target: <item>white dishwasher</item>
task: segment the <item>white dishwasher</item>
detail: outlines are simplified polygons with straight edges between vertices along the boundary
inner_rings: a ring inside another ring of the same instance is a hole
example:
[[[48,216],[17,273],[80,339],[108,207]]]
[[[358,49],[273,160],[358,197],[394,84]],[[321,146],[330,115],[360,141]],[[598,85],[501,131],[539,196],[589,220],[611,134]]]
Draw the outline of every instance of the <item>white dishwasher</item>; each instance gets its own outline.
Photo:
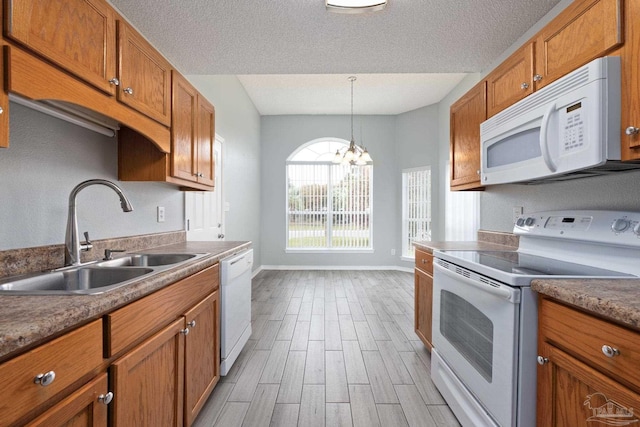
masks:
[[[221,260],[221,365],[220,369],[222,377],[227,374],[252,333],[251,324],[251,279],[253,260],[253,251],[252,249]]]

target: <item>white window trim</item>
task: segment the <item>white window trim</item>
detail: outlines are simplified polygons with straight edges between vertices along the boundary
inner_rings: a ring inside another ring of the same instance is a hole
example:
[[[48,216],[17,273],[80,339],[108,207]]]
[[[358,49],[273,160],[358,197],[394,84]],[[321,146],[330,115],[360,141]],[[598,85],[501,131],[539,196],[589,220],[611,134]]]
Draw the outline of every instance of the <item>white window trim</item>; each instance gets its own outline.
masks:
[[[285,163],[285,194],[288,194],[285,198],[285,232],[284,241],[285,253],[348,253],[352,254],[359,253],[374,253],[373,213],[374,187],[374,173],[372,168],[369,175],[370,186],[369,196],[371,204],[369,215],[369,220],[371,231],[369,238],[370,248],[333,248],[329,247],[323,248],[292,248],[288,247],[289,235],[289,222],[288,218],[289,206],[288,188],[289,176],[288,165],[292,164],[299,165],[309,164],[310,165],[327,165],[331,166],[335,164],[329,161],[325,162],[321,161],[300,161],[290,160],[299,152],[308,146],[316,143],[329,141],[340,142],[347,146],[349,145],[349,141],[339,138],[324,137],[313,140],[303,144],[293,151],[287,159]],[[331,238],[332,226],[331,221],[327,221],[328,225],[327,236],[327,247]],[[328,185],[327,194],[331,194],[333,182],[330,181]],[[327,201],[328,205],[332,205],[333,200],[329,197]]]
[[[402,185],[401,189],[402,195],[401,194],[402,202],[402,214],[401,219],[402,227],[401,231],[402,235],[401,254],[400,259],[403,261],[415,261],[415,251],[413,256],[409,256],[405,254],[405,244],[408,233],[408,214],[407,210],[408,208],[407,204],[405,176],[406,173],[424,171],[431,171],[431,166],[423,166],[421,167],[409,168],[401,170]],[[429,189],[431,199],[433,197],[433,188]],[[430,213],[431,221],[432,219],[432,213]],[[431,181],[431,187],[433,184]]]

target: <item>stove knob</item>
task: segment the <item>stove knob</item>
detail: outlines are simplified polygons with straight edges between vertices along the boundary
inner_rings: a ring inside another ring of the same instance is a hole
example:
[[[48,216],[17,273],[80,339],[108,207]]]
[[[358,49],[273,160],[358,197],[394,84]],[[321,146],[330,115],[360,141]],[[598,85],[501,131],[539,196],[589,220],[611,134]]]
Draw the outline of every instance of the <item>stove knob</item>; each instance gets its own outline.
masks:
[[[528,217],[525,222],[526,227],[527,226],[531,226],[535,223],[535,219],[532,217]]]
[[[633,229],[633,231],[636,235],[640,236],[640,222],[638,222]]]
[[[630,225],[630,221],[626,219],[621,218],[619,219],[614,220],[611,226],[612,231],[616,233],[620,233],[623,232],[628,229]]]
[[[516,224],[518,225],[516,226],[522,227],[525,223],[525,222],[524,218],[518,218]]]

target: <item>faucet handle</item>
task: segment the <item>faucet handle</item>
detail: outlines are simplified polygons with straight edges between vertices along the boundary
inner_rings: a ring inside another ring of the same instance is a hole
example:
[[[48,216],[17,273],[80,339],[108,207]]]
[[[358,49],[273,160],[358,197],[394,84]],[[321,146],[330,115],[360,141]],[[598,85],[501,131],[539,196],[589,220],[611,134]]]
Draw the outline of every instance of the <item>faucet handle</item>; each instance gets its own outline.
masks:
[[[125,252],[125,250],[121,249],[105,249],[104,253],[104,257],[103,260],[112,260],[112,253],[117,252]]]
[[[88,251],[92,249],[93,247],[91,240],[90,242],[89,232],[87,231],[84,232],[85,242],[81,244],[80,243],[80,247],[81,251]]]

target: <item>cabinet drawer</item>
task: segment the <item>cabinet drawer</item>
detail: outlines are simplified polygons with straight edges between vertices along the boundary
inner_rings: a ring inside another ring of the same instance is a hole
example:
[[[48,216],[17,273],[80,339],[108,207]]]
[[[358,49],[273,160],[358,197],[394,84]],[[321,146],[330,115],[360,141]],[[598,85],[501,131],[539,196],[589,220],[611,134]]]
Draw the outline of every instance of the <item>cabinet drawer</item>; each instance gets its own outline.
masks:
[[[106,316],[106,336],[105,357],[111,357],[149,336],[180,316],[187,310],[219,287],[219,268],[217,264],[204,270],[130,304]]]
[[[615,377],[622,383],[635,385],[636,391],[640,386],[640,372],[637,368],[640,364],[640,333],[628,329],[543,298],[540,305],[539,317],[540,321],[540,332],[542,339],[574,355],[588,364]],[[603,351],[603,346],[609,346],[618,350],[619,354],[608,358]]]
[[[432,275],[433,273],[433,255],[424,251],[416,249],[415,254],[415,260],[416,264],[415,267],[419,269]]]
[[[65,389],[89,374],[100,366],[103,361],[102,356],[103,329],[101,320],[97,320],[89,324],[66,334],[54,340],[6,362],[0,366],[0,378],[2,378],[2,388],[0,388],[0,426],[11,425],[31,411]],[[45,374],[53,371],[56,375],[49,385],[43,386],[34,382],[36,377],[40,374]]]

